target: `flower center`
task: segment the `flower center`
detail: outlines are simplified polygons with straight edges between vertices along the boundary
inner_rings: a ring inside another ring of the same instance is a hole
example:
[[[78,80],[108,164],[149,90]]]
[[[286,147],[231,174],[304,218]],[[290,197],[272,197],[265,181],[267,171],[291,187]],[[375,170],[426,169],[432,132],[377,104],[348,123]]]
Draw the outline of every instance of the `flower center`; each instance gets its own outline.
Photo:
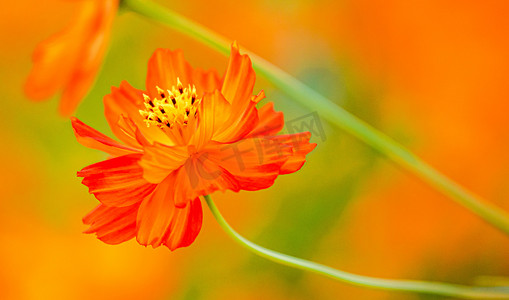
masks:
[[[143,93],[145,110],[139,110],[139,111],[148,127],[155,125],[161,128],[167,127],[172,128],[176,123],[182,126],[187,125],[190,116],[196,116],[197,107],[201,99],[198,100],[195,86],[188,85],[188,87],[184,88],[178,77],[177,79],[177,87],[172,86],[171,90],[164,91],[160,87],[156,86],[160,99],[157,97],[152,99],[147,95]]]

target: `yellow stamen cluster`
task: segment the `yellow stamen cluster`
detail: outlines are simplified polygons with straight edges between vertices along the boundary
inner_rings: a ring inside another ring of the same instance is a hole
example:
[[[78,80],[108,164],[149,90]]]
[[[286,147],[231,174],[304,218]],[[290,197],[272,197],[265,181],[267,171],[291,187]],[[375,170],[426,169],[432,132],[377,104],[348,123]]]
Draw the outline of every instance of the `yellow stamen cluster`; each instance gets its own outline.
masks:
[[[143,93],[145,110],[138,110],[143,117],[148,127],[151,125],[155,125],[161,128],[167,127],[172,128],[174,124],[187,125],[189,118],[196,115],[197,107],[201,99],[198,100],[195,86],[188,85],[188,87],[184,88],[178,77],[177,80],[177,87],[173,86],[171,90],[163,90],[157,86],[157,91],[161,99],[157,97],[152,99],[147,95]]]

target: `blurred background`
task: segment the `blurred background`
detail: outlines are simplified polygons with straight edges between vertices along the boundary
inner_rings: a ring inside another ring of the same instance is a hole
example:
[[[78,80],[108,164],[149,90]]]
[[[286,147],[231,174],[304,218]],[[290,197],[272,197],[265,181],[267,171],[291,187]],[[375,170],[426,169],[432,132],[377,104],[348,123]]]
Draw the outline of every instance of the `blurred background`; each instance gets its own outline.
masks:
[[[272,62],[406,146],[447,175],[482,196],[509,210],[509,82],[509,20],[507,16],[509,1],[306,0],[282,1],[156,1],[221,33]],[[426,299],[442,298],[367,290],[270,263],[249,253],[227,237],[204,208],[204,224],[195,244],[171,253],[166,247],[155,249],[142,247],[133,240],[117,246],[106,245],[91,235],[85,235],[81,218],[99,203],[75,175],[80,168],[105,158],[104,154],[77,144],[69,122],[57,114],[57,98],[39,104],[28,101],[21,90],[31,67],[31,54],[36,44],[67,25],[77,10],[79,1],[41,0],[4,1],[0,16],[0,84],[3,102],[0,111],[1,164],[0,183],[0,299]],[[433,280],[468,284],[509,280],[482,276],[509,276],[509,238],[488,225],[358,141],[322,120],[323,134],[312,137],[318,145],[300,172],[279,177],[272,188],[260,192],[216,193],[213,198],[231,225],[247,238],[269,248],[359,274],[382,277]],[[193,66],[225,70],[227,58],[165,27],[128,12],[121,12],[115,22],[110,48],[97,82],[75,115],[99,131],[111,134],[103,115],[102,97],[123,80],[143,89],[148,58],[157,47],[181,48]],[[265,89],[268,99],[291,121],[313,112],[293,102],[263,78],[258,78],[255,90]]]

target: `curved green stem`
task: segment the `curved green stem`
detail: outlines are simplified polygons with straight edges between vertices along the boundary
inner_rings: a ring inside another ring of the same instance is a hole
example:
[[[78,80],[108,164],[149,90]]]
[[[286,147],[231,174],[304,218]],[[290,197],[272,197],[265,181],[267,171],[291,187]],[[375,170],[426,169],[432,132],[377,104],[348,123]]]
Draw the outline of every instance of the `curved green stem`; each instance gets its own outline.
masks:
[[[312,272],[340,281],[354,285],[377,289],[431,294],[469,299],[509,299],[509,293],[494,290],[484,287],[472,287],[434,282],[430,282],[407,280],[396,280],[376,278],[353,274],[339,270],[323,265],[277,252],[260,246],[246,239],[237,233],[224,219],[212,200],[208,194],[204,198],[216,220],[226,233],[243,247],[262,257],[277,263],[303,270]]]
[[[486,221],[509,235],[509,214],[503,210],[483,200],[478,196],[469,191],[442,174],[387,136],[356,117],[274,65],[253,53],[246,51],[251,57],[255,70],[267,78],[277,87],[304,106],[317,111],[321,117],[356,137],[412,172]],[[168,9],[145,0],[121,0],[124,6],[132,11],[149,18],[160,22],[182,33],[195,39],[225,55],[229,54],[231,41],[208,29]]]

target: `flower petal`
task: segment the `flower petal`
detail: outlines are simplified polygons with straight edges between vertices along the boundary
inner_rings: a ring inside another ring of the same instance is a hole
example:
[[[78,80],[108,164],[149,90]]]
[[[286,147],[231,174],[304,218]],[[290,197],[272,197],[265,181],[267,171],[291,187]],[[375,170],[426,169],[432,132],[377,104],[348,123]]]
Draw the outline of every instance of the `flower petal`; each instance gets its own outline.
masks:
[[[285,162],[281,167],[280,174],[287,174],[295,172],[299,170],[305,162],[306,155],[310,152],[316,147],[316,143],[309,143],[311,136],[311,132],[302,132],[302,133],[282,135],[272,136],[265,136],[263,140],[269,141],[269,144],[278,145],[277,147],[289,147],[291,150],[291,154],[287,156],[287,160]]]
[[[160,94],[157,92],[156,85],[164,90],[177,86],[177,78],[179,78],[183,85],[194,84],[197,89],[198,95],[200,96],[207,92],[212,92],[217,89],[221,89],[221,79],[216,70],[211,70],[205,71],[199,68],[195,69],[185,60],[182,50],[157,49],[149,60],[148,67],[148,71],[146,83],[146,87],[150,97],[156,97]]]
[[[276,134],[282,130],[284,126],[284,118],[282,112],[275,112],[273,108],[274,106],[272,102],[269,102],[262,107],[258,111],[258,123],[253,130],[249,133],[248,137],[265,136],[271,136]]]
[[[109,39],[112,25],[118,9],[118,1],[114,0],[107,0],[105,1],[92,1],[95,5],[94,15],[87,20],[86,28],[79,51],[79,56],[73,68],[72,75],[69,77],[68,82],[63,91],[59,108],[62,115],[70,115],[76,108],[80,102],[86,95],[93,84],[100,68],[107,49]],[[76,32],[75,35],[80,35]]]
[[[129,206],[141,201],[155,189],[156,185],[147,182],[143,177],[143,170],[138,164],[142,154],[131,154],[110,159],[88,166],[78,172],[78,177],[83,177],[82,183],[89,187],[89,192],[95,195],[95,197],[105,205],[122,207]]]
[[[235,142],[245,137],[254,130],[259,121],[258,116],[258,112],[256,108],[256,103],[249,100],[248,105],[243,111],[234,111],[234,107],[231,108],[230,118],[224,122],[223,126],[216,131],[212,139],[215,141],[222,143],[230,143]]]
[[[181,208],[175,207],[174,202],[176,184],[174,180],[176,174],[171,174],[157,187],[152,196],[144,200],[141,204],[137,218],[137,239],[139,243],[146,246],[151,244],[154,248],[165,244],[171,250],[190,245],[194,240],[201,229],[202,217],[202,211],[199,199],[194,199]]]
[[[55,34],[38,44],[33,53],[32,59],[34,64],[28,77],[25,87],[25,92],[28,97],[34,100],[41,100],[49,98],[59,90],[63,88],[71,75],[74,64],[78,59],[79,49],[82,43],[83,37],[84,26],[94,14],[94,8],[96,4],[90,1],[82,5],[79,13],[71,24],[65,27],[65,29]]]
[[[234,143],[217,147],[213,150],[209,150],[210,155],[208,158],[229,173],[235,181],[238,189],[232,191],[245,190],[253,191],[270,187],[279,174],[282,167],[292,154],[292,150],[291,146],[273,141],[264,137],[251,138],[244,139]]]
[[[184,207],[188,205],[189,201],[198,197],[213,193],[218,190],[223,191],[228,189],[239,192],[240,188],[231,174],[209,158],[210,153],[206,152],[201,152],[203,153],[196,154],[186,161],[183,167],[176,171],[175,185],[176,187],[174,202],[177,207]]]
[[[105,1],[86,1],[81,5],[79,14],[73,23],[66,27],[66,29],[54,35],[37,46],[33,56],[34,66],[28,78],[25,88],[26,95],[35,100],[40,100],[50,97],[59,90],[63,90],[60,106],[60,113],[66,116],[70,115],[87,93],[93,83],[101,64],[106,50],[112,23],[118,7],[118,1],[112,0]]]
[[[250,58],[246,55],[241,55],[237,44],[235,41],[231,47],[231,53],[227,69],[225,74],[221,91],[227,101],[231,103],[231,110],[230,119],[225,124],[218,134],[214,136],[214,140],[219,142],[226,143],[235,142],[247,135],[255,127],[258,122],[258,114],[256,108],[256,104],[265,97],[263,91],[256,96],[252,96],[253,89],[256,77],[254,70],[253,70]]]
[[[160,94],[157,92],[156,85],[164,90],[169,89],[171,90],[172,86],[177,86],[177,78],[179,78],[183,85],[186,86],[193,83],[192,81],[193,77],[193,71],[191,66],[184,58],[182,50],[178,50],[172,51],[168,49],[164,49],[158,48],[154,53],[149,60],[147,77],[146,82],[146,88],[149,93],[149,96],[156,97]]]
[[[155,126],[147,127],[143,120],[143,119],[139,112],[140,109],[144,109],[142,91],[134,88],[130,84],[123,80],[119,88],[112,87],[112,92],[104,97],[105,115],[112,131],[118,138],[127,144],[134,146],[138,144],[131,136],[126,134],[118,125],[121,116],[129,117],[147,140],[151,142],[156,141],[170,145],[174,144],[172,140],[161,130]]]
[[[143,176],[146,181],[153,183],[160,183],[173,171],[177,169],[184,164],[185,160],[187,160],[189,156],[187,148],[175,146],[170,147],[156,142],[153,146],[146,146],[144,149],[144,153],[139,163],[143,170]]]
[[[221,92],[227,100],[227,101],[231,103],[235,111],[239,107],[246,107],[251,98],[256,77],[254,70],[253,70],[250,58],[246,55],[240,55],[237,43],[236,42],[232,44],[230,57],[226,72],[224,76],[223,84]],[[243,111],[241,108],[239,111]]]
[[[24,87],[25,94],[31,99],[38,101],[44,100],[52,96],[63,87],[70,75],[73,63],[76,59],[78,44],[75,37],[73,37],[72,32],[73,27],[71,26],[63,32],[57,34],[37,45],[32,56],[32,60],[34,65],[30,72]],[[60,68],[54,68],[58,61],[60,64]]]
[[[165,239],[164,244],[172,251],[180,247],[188,247],[196,238],[201,229],[202,221],[202,207],[199,198],[196,198],[189,202],[187,206],[184,209],[176,208],[176,214],[174,215],[169,236]]]
[[[199,68],[193,69],[193,74],[192,83],[196,86],[198,93],[201,91],[204,93],[210,93],[216,90],[221,90],[222,82],[220,76],[215,69],[205,71]]]
[[[202,149],[212,138],[215,133],[220,129],[229,118],[231,109],[231,106],[219,91],[217,89],[214,93],[210,94],[209,93],[205,94],[198,109],[199,123],[198,127],[190,143],[190,144],[195,145],[198,151]]]
[[[136,234],[136,216],[139,208],[139,204],[123,207],[109,207],[101,204],[83,218],[83,223],[90,226],[84,233],[95,233],[100,240],[108,244],[118,244],[132,239]]]
[[[271,187],[278,175],[294,172],[300,168],[305,160],[305,155],[314,148],[316,144],[309,144],[310,133],[301,134],[247,138],[234,143],[226,144],[209,144],[207,148],[202,151],[191,156],[180,169],[176,170],[175,185],[175,207],[185,207],[191,199],[212,193],[218,190],[223,191],[228,189],[237,192],[241,190],[253,191]]]
[[[288,159],[282,167],[279,174],[287,174],[292,173],[298,171],[302,167],[306,160],[306,155],[312,151],[317,145],[317,144],[309,142],[311,136],[311,132],[304,132],[300,133],[294,134],[276,136],[275,138],[279,139],[284,142],[291,144],[293,153]]]
[[[170,227],[172,219],[176,209],[173,203],[174,189],[174,185],[172,181],[172,176],[168,176],[162,183],[158,185],[153,194],[141,203],[136,223],[137,223],[137,241],[142,245],[146,246],[151,245],[155,248],[163,244],[164,238]]]
[[[143,147],[151,144],[150,143],[141,132],[134,122],[129,118],[124,115],[121,115],[117,123],[117,127],[124,133],[126,139],[130,139],[130,144],[139,145],[139,147]]]
[[[141,150],[123,145],[94,129],[85,124],[78,119],[72,116],[71,120],[74,132],[78,142],[87,147],[105,152],[114,156],[120,156],[133,153],[140,152]]]
[[[301,168],[305,161],[305,157],[317,144],[309,144],[310,132],[296,134],[275,136],[263,136],[243,139],[235,143],[223,145],[217,145],[213,148],[207,149],[206,161],[201,164],[206,165],[215,164],[217,170],[221,170],[221,176],[217,175],[216,178],[227,178],[230,182],[228,188],[236,192],[240,190],[248,190],[253,191],[270,187],[274,182],[278,175],[291,173],[296,171]],[[211,173],[211,171],[198,173],[203,177]]]

